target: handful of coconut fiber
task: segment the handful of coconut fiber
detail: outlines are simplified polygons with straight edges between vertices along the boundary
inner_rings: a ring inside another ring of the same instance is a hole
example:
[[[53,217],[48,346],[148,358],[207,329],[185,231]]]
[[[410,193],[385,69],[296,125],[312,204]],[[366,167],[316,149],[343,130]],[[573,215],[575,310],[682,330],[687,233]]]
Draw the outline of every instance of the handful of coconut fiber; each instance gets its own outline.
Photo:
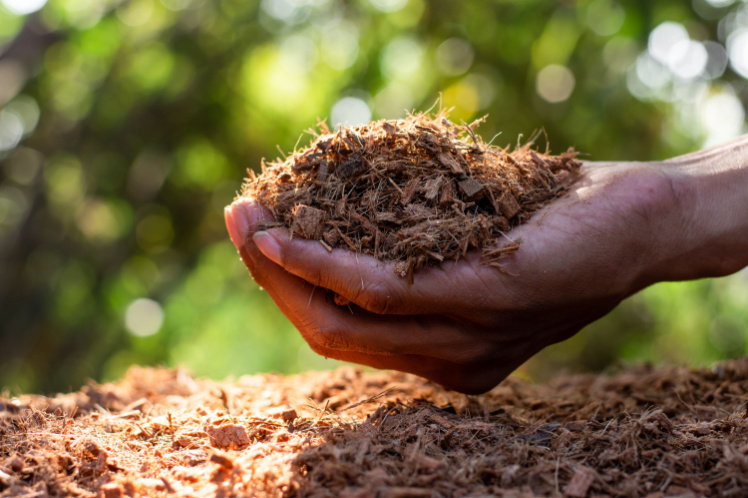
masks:
[[[512,228],[528,220],[533,213],[565,192],[577,177],[581,165],[573,148],[558,156],[535,152],[530,144],[510,150],[485,144],[472,130],[483,120],[460,126],[452,124],[442,112],[434,116],[419,113],[396,121],[379,121],[331,132],[324,123],[309,131],[314,137],[311,144],[285,158],[262,164],[262,174],[257,176],[250,169],[241,196],[255,199],[271,211],[274,219],[260,223],[259,229],[286,226],[292,235],[319,241],[326,249],[345,248],[393,263],[397,274],[412,281],[414,272],[425,266],[438,264],[446,259],[458,260],[471,250],[482,250],[484,264],[499,267],[498,258],[518,249],[520,240],[496,248],[492,243]]]

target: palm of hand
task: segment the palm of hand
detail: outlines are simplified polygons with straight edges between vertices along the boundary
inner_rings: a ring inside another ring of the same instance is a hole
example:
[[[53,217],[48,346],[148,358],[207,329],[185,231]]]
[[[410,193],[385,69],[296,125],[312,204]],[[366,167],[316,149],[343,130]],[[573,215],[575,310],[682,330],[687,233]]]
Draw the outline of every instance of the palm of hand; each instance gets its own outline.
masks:
[[[462,392],[484,392],[495,385],[531,356],[546,346],[565,339],[614,308],[626,296],[648,284],[644,276],[645,257],[652,249],[652,209],[667,209],[673,195],[664,176],[654,167],[638,164],[586,165],[583,177],[567,195],[535,215],[528,223],[511,231],[510,237],[524,239],[518,252],[506,258],[503,272],[481,264],[480,253],[469,254],[466,259],[420,270],[412,285],[396,275],[391,265],[345,250],[326,251],[318,242],[295,239],[290,242],[284,229],[254,235],[257,220],[269,216],[259,205],[242,200],[226,209],[226,221],[232,238],[255,280],[265,288],[315,351],[325,356],[372,366],[412,372]],[[335,306],[327,293],[315,287],[329,289],[352,301],[353,307]]]

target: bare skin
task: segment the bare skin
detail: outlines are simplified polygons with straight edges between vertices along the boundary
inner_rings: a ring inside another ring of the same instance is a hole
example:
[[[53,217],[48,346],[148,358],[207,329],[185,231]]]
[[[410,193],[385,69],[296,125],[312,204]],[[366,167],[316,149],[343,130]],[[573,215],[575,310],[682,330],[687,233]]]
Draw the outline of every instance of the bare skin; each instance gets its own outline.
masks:
[[[285,228],[257,232],[257,219],[269,219],[270,214],[254,201],[242,199],[226,208],[226,222],[232,239],[255,280],[264,287],[316,353],[326,356],[376,367],[412,372],[467,394],[488,391],[534,354],[547,346],[566,339],[615,308],[624,298],[655,282],[724,276],[748,265],[748,136],[732,143],[660,163],[586,163],[581,178],[568,194],[536,214],[528,223],[509,232],[509,238],[523,240],[519,250],[504,260],[504,272],[482,265],[479,254],[419,271],[412,285],[395,274],[393,265],[337,248],[330,254],[319,242],[289,238]],[[337,306],[323,289],[329,289],[352,301],[352,308]]]

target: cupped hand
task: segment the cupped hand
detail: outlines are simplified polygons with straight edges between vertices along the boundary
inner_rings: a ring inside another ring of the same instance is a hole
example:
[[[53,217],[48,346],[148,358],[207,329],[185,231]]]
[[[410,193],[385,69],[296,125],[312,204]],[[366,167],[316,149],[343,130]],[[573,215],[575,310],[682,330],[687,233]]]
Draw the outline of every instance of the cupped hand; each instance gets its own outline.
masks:
[[[286,229],[257,230],[257,220],[270,220],[270,213],[254,201],[242,198],[226,208],[226,221],[231,237],[253,277],[271,296],[316,353],[346,361],[414,373],[461,392],[480,393],[493,387],[531,356],[547,346],[570,337],[586,325],[611,311],[623,298],[657,280],[657,265],[666,262],[682,224],[671,182],[663,166],[643,163],[586,163],[580,179],[567,194],[534,215],[529,222],[509,232],[497,245],[521,239],[520,250],[502,259],[502,270],[484,265],[478,252],[468,254],[465,259],[422,269],[415,274],[413,283],[396,275],[392,264],[339,248],[329,253],[319,242],[290,237]],[[351,301],[349,306],[336,305],[328,289]]]

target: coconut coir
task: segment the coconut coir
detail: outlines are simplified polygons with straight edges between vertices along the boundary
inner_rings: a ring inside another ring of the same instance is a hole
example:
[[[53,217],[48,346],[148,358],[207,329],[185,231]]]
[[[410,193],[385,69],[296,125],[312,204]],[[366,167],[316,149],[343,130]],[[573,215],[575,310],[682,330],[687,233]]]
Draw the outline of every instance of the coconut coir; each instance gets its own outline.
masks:
[[[499,257],[518,248],[518,240],[498,248],[494,242],[512,228],[528,220],[533,213],[562,194],[574,181],[581,165],[573,149],[557,156],[532,150],[532,143],[512,149],[487,145],[473,130],[483,119],[459,127],[449,121],[444,111],[436,115],[416,114],[400,120],[374,122],[360,126],[340,128],[332,134],[324,123],[309,132],[315,137],[311,144],[287,157],[263,164],[260,177],[250,171],[241,196],[254,198],[271,211],[275,219],[260,223],[260,230],[283,225],[291,230],[291,235],[320,241],[327,249],[345,248],[396,263],[395,270],[400,276],[412,278],[413,271],[450,259],[458,260],[471,250],[483,250],[484,264],[495,265]]]
[[[704,369],[629,367],[614,376],[559,376],[548,383],[536,385],[514,376],[482,396],[468,396],[448,391],[412,375],[387,372],[364,372],[347,368],[331,372],[313,372],[290,377],[264,375],[223,382],[195,379],[181,371],[134,368],[116,384],[90,384],[80,391],[49,397],[0,395],[0,497],[261,497],[452,497],[475,496],[520,497],[664,497],[745,496],[748,485],[748,419],[745,414],[748,391],[748,359],[744,358]]]

